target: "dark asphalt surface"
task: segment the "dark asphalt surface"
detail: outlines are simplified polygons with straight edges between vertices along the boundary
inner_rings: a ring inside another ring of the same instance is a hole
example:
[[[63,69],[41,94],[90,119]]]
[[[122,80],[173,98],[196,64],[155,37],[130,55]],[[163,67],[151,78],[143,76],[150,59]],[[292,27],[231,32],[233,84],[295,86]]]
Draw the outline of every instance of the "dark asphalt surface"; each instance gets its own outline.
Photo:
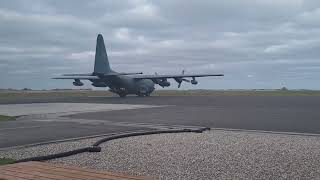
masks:
[[[180,97],[144,97],[146,98],[132,97],[123,98],[113,97],[49,98],[29,98],[13,100],[0,101],[0,104],[7,104],[53,102],[64,102],[122,104],[139,104],[162,105],[172,105],[170,106],[157,108],[101,112],[85,113],[69,116],[73,118],[105,120],[117,122],[127,122],[155,124],[181,125],[204,126],[214,128],[226,128],[255,130],[274,131],[278,131],[320,134],[320,96],[212,96],[182,96]],[[141,128],[125,126],[118,126],[85,124],[66,122],[37,122],[12,121],[10,122],[0,122],[0,148],[70,138],[109,133],[140,130]]]
[[[155,123],[175,125],[184,125],[203,126],[215,128],[226,128],[269,131],[294,132],[303,133],[313,133],[320,134],[320,97],[300,96],[245,96],[211,96],[209,97],[200,96],[196,97],[155,97],[139,99],[134,98],[116,101],[118,100],[111,98],[107,100],[111,103],[121,103],[171,105],[175,106],[149,109],[126,110],[125,112],[119,111],[92,113],[83,113],[71,116],[75,118],[81,117],[88,119],[103,119],[113,121],[142,122],[147,123]]]
[[[37,143],[41,143],[51,141],[88,136],[103,134],[116,133],[130,131],[145,130],[145,128],[125,127],[121,126],[99,125],[85,124],[66,122],[45,122],[27,121],[29,122],[21,121],[9,121],[5,122],[0,122],[0,148],[24,145]]]

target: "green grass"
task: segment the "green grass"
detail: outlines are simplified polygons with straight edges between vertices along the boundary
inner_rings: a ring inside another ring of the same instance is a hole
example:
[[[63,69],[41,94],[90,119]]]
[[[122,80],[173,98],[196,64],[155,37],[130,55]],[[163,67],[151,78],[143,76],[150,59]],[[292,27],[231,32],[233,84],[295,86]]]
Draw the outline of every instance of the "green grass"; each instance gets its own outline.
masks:
[[[9,116],[0,115],[0,121],[4,121],[15,120],[15,117]]]
[[[15,160],[14,159],[6,158],[0,158],[0,166],[3,165],[15,163]]]

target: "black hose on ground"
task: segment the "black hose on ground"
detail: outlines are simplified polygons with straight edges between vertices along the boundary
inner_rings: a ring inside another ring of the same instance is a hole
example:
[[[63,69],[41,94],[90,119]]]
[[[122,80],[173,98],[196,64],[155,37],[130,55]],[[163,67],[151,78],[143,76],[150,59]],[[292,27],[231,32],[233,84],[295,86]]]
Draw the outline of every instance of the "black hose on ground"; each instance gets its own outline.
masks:
[[[203,131],[210,130],[210,128],[205,128],[201,127],[203,128],[193,129],[178,129],[158,130],[152,131],[134,132],[121,134],[109,136],[105,138],[99,140],[92,145],[93,146],[73,150],[54,154],[42,156],[38,156],[29,158],[21,159],[14,162],[16,163],[20,162],[35,161],[43,161],[48,160],[65,157],[78,154],[80,153],[89,152],[99,152],[101,151],[101,147],[99,145],[105,142],[117,139],[129,137],[145,135],[157,134],[170,133],[182,133],[187,132],[202,133]]]
[[[27,158],[15,161],[16,163],[20,162],[35,161],[42,161],[54,159],[58,158],[65,157],[81,153],[86,152],[99,152],[101,151],[101,147],[97,146],[90,146],[92,147],[87,147],[74,150],[60,153],[48,155],[43,156],[39,156],[35,157]]]
[[[110,136],[105,138],[101,139],[100,140],[93,144],[93,146],[98,146],[103,143],[109,141],[122,138],[138,136],[145,135],[157,134],[170,133],[179,133],[188,132],[201,133],[206,130],[208,130],[208,128],[201,128],[197,129],[179,129],[161,130],[153,131],[135,132],[122,134]]]

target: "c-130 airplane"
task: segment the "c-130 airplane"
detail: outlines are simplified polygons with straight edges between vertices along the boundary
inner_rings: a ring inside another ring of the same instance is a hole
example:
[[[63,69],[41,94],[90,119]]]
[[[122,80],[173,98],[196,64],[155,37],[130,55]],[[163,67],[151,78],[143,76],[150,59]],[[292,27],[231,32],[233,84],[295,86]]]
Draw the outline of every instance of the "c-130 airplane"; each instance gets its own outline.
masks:
[[[184,70],[180,75],[142,75],[142,72],[134,73],[120,73],[113,71],[110,67],[106,50],[103,37],[101,34],[98,34],[97,39],[96,45],[95,60],[94,69],[93,73],[81,74],[64,74],[60,77],[56,77],[52,79],[74,79],[73,86],[84,86],[83,82],[80,80],[88,80],[92,82],[92,86],[97,87],[110,87],[109,91],[117,94],[121,97],[125,97],[129,94],[133,94],[137,95],[141,97],[145,96],[149,96],[155,89],[155,83],[162,87],[166,87],[170,86],[170,82],[167,81],[167,79],[171,78],[175,80],[178,84],[178,88],[180,88],[182,82],[189,82],[195,85],[199,83],[195,79],[196,77],[217,76],[223,76],[223,74],[184,74]],[[185,78],[193,78],[189,80]]]

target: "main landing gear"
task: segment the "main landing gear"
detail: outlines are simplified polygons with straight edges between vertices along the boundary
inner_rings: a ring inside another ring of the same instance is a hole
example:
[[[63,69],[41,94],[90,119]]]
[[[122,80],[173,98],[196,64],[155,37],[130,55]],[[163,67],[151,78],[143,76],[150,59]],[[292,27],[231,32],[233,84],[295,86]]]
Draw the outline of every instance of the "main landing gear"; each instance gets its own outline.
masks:
[[[149,92],[145,92],[143,93],[141,92],[137,94],[139,98],[140,97],[145,97],[143,96],[149,97],[150,95],[150,93]]]
[[[122,88],[113,88],[111,89],[110,87],[109,91],[117,94],[121,97],[123,98],[127,96],[127,92],[126,89]]]
[[[125,98],[127,94],[125,93],[118,93],[118,94],[121,98]]]

